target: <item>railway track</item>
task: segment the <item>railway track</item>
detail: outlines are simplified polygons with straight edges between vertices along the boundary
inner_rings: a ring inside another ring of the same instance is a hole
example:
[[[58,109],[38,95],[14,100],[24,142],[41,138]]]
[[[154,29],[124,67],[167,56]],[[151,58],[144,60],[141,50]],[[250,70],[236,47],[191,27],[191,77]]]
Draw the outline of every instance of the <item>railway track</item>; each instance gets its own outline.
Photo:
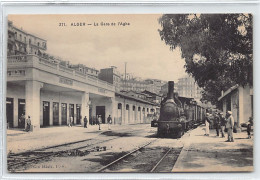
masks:
[[[18,167],[23,166],[24,166],[36,163],[42,160],[48,160],[52,157],[57,156],[63,153],[76,151],[83,150],[86,152],[91,151],[91,149],[97,145],[120,138],[117,136],[112,138],[106,139],[103,137],[100,139],[89,139],[78,141],[51,146],[30,151],[20,152],[22,153],[10,154],[7,158],[7,164],[8,170],[11,170]],[[126,133],[128,133],[137,132],[141,130],[137,129],[139,130],[126,131]]]
[[[146,155],[149,159],[142,158],[141,156],[144,156],[145,153],[151,153],[151,151],[144,151],[135,156],[131,159],[131,156],[138,151],[140,152],[142,150],[146,148],[153,143],[159,139],[151,141],[137,148],[122,156],[108,164],[96,171],[97,172],[124,172],[124,169],[127,169],[127,171],[134,172],[160,172],[165,169],[166,165],[171,170],[182,148],[179,148],[176,152],[176,149],[172,148],[167,148],[163,150],[165,151],[160,153],[160,157],[154,158],[154,159],[148,155]],[[140,171],[140,169],[136,169],[132,166],[138,167],[136,166],[144,166],[148,167],[143,171]],[[152,153],[158,153],[158,149],[153,149],[156,150]],[[176,157],[174,162],[174,158],[170,157],[170,155],[173,156],[173,155]],[[134,159],[138,159],[138,162],[130,162],[136,160]],[[151,158],[153,161],[153,163],[151,163]],[[166,161],[166,158],[168,158],[168,161]],[[170,153],[174,151],[172,154]]]

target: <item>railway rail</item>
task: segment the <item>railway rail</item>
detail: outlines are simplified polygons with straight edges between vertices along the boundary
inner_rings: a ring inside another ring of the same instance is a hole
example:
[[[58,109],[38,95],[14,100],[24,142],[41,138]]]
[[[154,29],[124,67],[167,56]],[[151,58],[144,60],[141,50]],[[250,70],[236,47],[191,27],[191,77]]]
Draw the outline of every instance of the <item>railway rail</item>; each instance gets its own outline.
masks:
[[[56,145],[37,149],[30,151],[20,152],[22,153],[10,154],[7,158],[7,166],[9,170],[11,170],[16,167],[32,164],[45,159],[59,155],[61,153],[68,151],[75,151],[84,149],[86,151],[90,150],[90,149],[96,145],[100,144],[117,139],[119,138],[117,136],[115,137],[103,140],[91,139],[87,139],[73,142]],[[127,133],[136,132],[140,131],[139,128],[138,130],[126,131]],[[62,150],[57,150],[57,148],[67,148]],[[89,143],[85,145],[81,145],[85,143]],[[47,151],[45,150],[50,150],[53,149],[52,151]],[[91,141],[95,141],[92,144]],[[73,146],[77,146],[78,147],[73,147]]]
[[[131,155],[138,151],[139,151],[145,148],[153,143],[159,139],[155,139],[155,140],[149,142],[137,148],[122,156],[108,164],[101,168],[96,171],[97,172],[108,172],[105,170],[108,170],[112,168],[122,161],[127,158]],[[158,161],[156,161],[152,167],[148,172],[157,172],[157,170],[165,159],[170,153],[173,149],[174,148],[168,148],[166,152],[165,151],[161,157],[160,157]],[[131,161],[132,160],[127,160],[127,162]],[[108,171],[110,172],[114,172],[113,169],[112,171]],[[121,167],[124,167],[122,166],[118,165]],[[173,167],[172,165],[171,169]],[[145,153],[144,151],[143,153]],[[142,161],[141,163],[143,163]]]

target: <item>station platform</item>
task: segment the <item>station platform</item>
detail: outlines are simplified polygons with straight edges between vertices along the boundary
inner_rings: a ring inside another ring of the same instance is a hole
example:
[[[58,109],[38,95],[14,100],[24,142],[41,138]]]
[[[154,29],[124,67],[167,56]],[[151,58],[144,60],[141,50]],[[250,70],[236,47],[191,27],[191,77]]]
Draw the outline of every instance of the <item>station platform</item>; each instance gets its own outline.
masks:
[[[253,135],[251,139],[247,139],[247,133],[245,129],[238,133],[234,133],[234,142],[225,142],[227,139],[227,133],[225,133],[225,138],[216,137],[216,130],[212,129],[210,131],[210,136],[204,136],[205,130],[204,131],[205,126],[202,125],[195,129],[189,132],[184,135],[185,140],[184,146],[171,172],[250,172],[254,170],[253,165]]]
[[[66,126],[52,126],[44,128],[41,128],[36,131],[30,132],[26,132],[20,129],[6,129],[7,141],[7,153],[19,153],[31,150],[34,150],[46,147],[51,146],[78,141],[94,138],[103,132],[108,131],[108,124],[102,124],[100,131],[98,125],[89,125],[87,129],[79,125],[74,126],[70,127]],[[141,129],[151,125],[149,124],[130,124],[126,125],[111,125],[111,131],[121,131],[128,130],[132,128],[136,129],[137,128]]]

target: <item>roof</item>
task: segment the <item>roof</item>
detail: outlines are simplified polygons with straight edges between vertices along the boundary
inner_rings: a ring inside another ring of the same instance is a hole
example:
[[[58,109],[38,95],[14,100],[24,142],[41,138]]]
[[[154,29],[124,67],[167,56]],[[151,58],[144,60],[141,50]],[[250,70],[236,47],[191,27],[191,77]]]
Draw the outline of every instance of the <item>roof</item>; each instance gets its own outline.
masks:
[[[233,86],[223,93],[223,95],[218,98],[218,101],[220,101],[226,96],[238,88],[240,86],[237,84]]]
[[[160,95],[147,90],[145,90],[141,93],[152,95],[158,96],[161,97],[163,96]]]
[[[25,33],[23,34],[29,35],[42,40],[44,41],[48,41],[44,39],[31,33],[29,33],[22,29],[20,29],[17,27],[13,25],[12,26],[13,28],[19,31]]]
[[[119,92],[115,92],[116,97],[117,96],[121,96],[127,99],[131,99],[139,102],[148,104],[152,105],[157,106],[158,104],[144,100],[133,96],[130,96],[126,94]]]

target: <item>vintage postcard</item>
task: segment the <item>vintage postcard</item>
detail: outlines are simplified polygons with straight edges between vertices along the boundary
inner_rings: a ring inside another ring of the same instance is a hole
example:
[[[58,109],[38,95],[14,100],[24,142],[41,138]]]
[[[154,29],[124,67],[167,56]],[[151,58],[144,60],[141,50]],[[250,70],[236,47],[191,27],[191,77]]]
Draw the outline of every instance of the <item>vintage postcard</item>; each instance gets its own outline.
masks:
[[[59,14],[55,15],[43,14],[24,14],[8,15],[6,73],[6,113],[7,169],[9,173],[34,172],[134,172],[148,173],[159,172],[253,172],[253,141],[254,137],[253,108],[253,14],[237,14],[90,14]]]

